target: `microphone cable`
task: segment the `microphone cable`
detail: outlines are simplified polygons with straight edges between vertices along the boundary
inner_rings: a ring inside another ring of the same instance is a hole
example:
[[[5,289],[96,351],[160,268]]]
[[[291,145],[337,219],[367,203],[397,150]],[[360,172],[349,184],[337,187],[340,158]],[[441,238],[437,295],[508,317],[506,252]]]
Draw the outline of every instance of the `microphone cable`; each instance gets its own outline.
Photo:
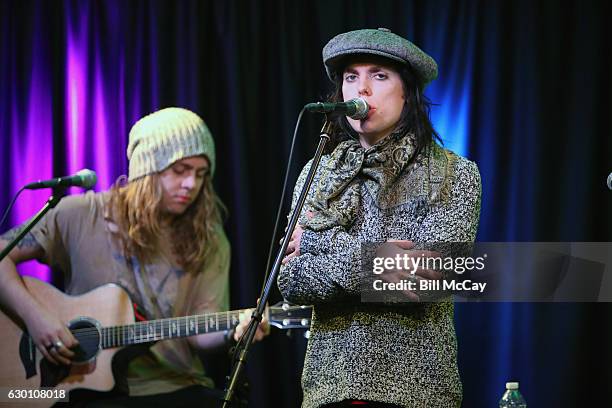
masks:
[[[12,200],[6,210],[1,220],[0,221],[0,226],[2,226],[6,220],[7,217],[15,203],[19,195],[24,191],[25,187],[22,187],[14,196]]]
[[[279,202],[273,231],[270,244],[269,249],[265,271],[265,273],[259,298],[261,300],[269,276],[271,260],[274,249],[281,216],[283,209],[285,196],[288,184],[288,180],[290,172],[291,164],[293,157],[297,135],[305,109],[303,107],[298,116],[294,130],[286,167],[282,191]],[[232,364],[237,360],[236,351],[240,349],[240,346],[247,331],[245,331],[233,348]]]
[[[269,275],[269,271],[272,255],[273,254],[276,241],[276,236],[278,232],[279,224],[284,204],[285,196],[288,184],[288,180],[296,142],[298,130],[301,123],[303,114],[305,111],[305,106],[300,112],[297,119],[290,148],[281,195],[279,203],[274,227],[270,244],[266,266],[266,271],[260,295],[261,299]]]

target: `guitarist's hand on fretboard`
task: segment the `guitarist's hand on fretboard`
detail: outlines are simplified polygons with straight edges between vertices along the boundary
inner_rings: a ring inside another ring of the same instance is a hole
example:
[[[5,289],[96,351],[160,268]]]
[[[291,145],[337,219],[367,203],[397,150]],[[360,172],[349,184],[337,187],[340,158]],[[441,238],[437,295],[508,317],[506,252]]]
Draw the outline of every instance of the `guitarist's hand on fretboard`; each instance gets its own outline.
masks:
[[[251,316],[254,310],[255,309],[247,309],[240,317],[240,323],[236,327],[234,331],[233,336],[234,341],[238,342],[243,334],[247,329],[251,320]],[[254,342],[261,341],[265,336],[269,335],[270,331],[270,325],[267,318],[266,313],[258,327],[254,337]]]

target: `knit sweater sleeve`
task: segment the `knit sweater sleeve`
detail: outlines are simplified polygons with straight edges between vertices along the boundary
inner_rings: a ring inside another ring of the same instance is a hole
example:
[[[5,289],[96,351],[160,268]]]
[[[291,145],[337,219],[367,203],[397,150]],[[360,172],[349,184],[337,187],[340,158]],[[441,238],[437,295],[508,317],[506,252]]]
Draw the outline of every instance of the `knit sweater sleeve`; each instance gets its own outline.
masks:
[[[338,226],[328,230],[318,232],[305,229],[301,238],[300,251],[301,255],[293,258],[281,268],[278,283],[280,291],[286,299],[294,303],[309,304],[336,301],[340,299],[360,296],[362,270],[361,266],[366,254],[362,252],[362,243],[342,227]],[[415,242],[473,242],[479,221],[481,192],[480,174],[475,164],[464,159],[456,161],[448,202],[433,205],[419,227],[410,233]],[[306,165],[296,184],[293,203],[301,190],[309,165]]]
[[[317,232],[309,230],[304,230],[301,240],[300,249],[300,256],[292,258],[288,263],[282,266],[277,283],[284,298],[294,303],[313,304],[332,301],[348,297],[359,295],[360,280],[359,275],[361,264],[361,245],[345,231],[343,227],[338,226],[328,230]],[[294,188],[292,210],[296,203],[312,163],[312,160],[303,169]],[[302,220],[308,208],[307,204],[302,212]],[[310,191],[307,198],[312,198],[314,191]],[[318,173],[312,186],[317,185]]]

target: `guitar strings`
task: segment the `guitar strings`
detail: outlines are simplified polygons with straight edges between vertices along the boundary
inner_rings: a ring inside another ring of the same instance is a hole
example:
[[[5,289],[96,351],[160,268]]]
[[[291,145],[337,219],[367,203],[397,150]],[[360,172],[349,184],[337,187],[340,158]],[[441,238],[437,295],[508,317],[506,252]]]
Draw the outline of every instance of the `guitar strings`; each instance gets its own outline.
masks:
[[[128,334],[126,331],[130,327],[141,330],[140,334],[133,333],[133,338],[139,337],[142,342],[142,337],[160,337],[158,333],[163,333],[165,328],[171,328],[171,322],[168,326],[164,327],[164,323],[178,319],[176,318],[167,318],[146,322],[138,322],[126,325],[103,327],[99,329],[95,327],[78,328],[70,331],[74,334],[78,334],[79,338],[84,340],[98,337],[106,339],[109,337],[115,340],[113,337],[118,336],[126,338]],[[178,326],[183,328],[183,330],[177,330],[186,332],[190,319],[195,318],[196,322],[199,325],[211,319],[207,317],[188,316],[188,317],[177,318],[186,321],[177,321]],[[215,321],[214,326],[230,326],[230,322],[236,322],[235,316],[223,316]],[[207,331],[197,334],[202,334],[215,332],[223,330],[216,329],[212,331]],[[149,331],[151,326],[155,327],[153,331]]]
[[[70,331],[74,334],[78,335],[79,339],[86,341],[95,338],[100,338],[106,343],[115,343],[115,339],[125,341],[130,333],[126,333],[129,327],[140,330],[140,334],[132,333],[131,340],[136,339],[136,343],[143,342],[148,342],[149,337],[159,338],[164,339],[159,335],[164,333],[164,323],[176,320],[177,324],[182,325],[184,333],[188,332],[187,328],[190,321],[194,319],[198,326],[212,319],[213,314],[209,316],[205,315],[195,315],[191,316],[159,319],[148,322],[137,322],[125,325],[103,327],[99,329],[95,327],[78,328]],[[230,326],[230,321],[236,323],[236,314],[228,316],[225,312],[220,312],[221,316],[217,316],[215,320],[215,324],[210,326]],[[196,334],[203,334],[221,331],[224,329],[215,328],[215,330],[205,332]],[[297,318],[286,318],[291,323],[303,320]],[[154,330],[149,330],[153,324]],[[171,329],[170,323],[166,328]],[[242,312],[249,309],[239,310]],[[179,335],[175,337],[186,337]],[[233,323],[231,326],[236,327]],[[181,331],[179,326],[179,333]],[[166,337],[173,337],[171,335]]]

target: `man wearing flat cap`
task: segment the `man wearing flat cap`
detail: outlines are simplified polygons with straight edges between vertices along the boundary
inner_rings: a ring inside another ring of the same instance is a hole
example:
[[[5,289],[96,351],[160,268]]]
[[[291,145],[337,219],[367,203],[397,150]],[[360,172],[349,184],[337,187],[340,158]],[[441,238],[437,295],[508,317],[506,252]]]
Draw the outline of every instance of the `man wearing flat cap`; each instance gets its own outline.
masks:
[[[362,244],[387,241],[397,253],[417,257],[423,242],[474,242],[479,219],[481,184],[479,172],[475,164],[441,147],[441,141],[429,118],[430,103],[423,93],[426,85],[437,77],[437,63],[414,44],[384,28],[352,31],[333,37],[323,49],[323,63],[334,88],[329,100],[333,103],[362,97],[370,107],[367,117],[359,120],[343,117],[334,119],[330,153],[324,156],[318,169],[298,226],[293,233],[278,280],[279,287],[286,300],[301,304],[314,304],[314,312],[302,379],[304,408],[349,406],[450,408],[461,406],[462,388],[457,367],[457,346],[453,322],[453,302],[448,296],[431,301],[425,291],[406,291],[404,302],[363,302],[361,296]],[[433,280],[442,279],[442,272],[420,268],[408,279]],[[304,167],[294,190],[294,205],[310,168],[312,161]],[[379,278],[393,282],[394,277],[383,273]]]

